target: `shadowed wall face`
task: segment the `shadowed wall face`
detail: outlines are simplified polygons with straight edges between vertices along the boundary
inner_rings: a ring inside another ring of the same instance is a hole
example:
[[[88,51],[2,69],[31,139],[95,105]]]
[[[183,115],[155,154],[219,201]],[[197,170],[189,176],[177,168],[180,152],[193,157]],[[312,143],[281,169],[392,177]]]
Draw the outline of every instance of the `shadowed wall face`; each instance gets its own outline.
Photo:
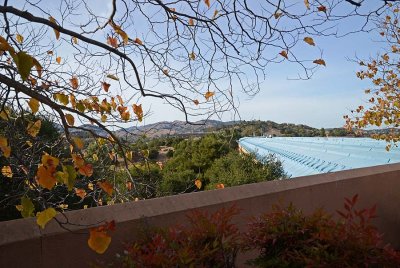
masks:
[[[0,223],[0,267],[88,267],[90,263],[96,260],[103,262],[111,261],[117,253],[123,252],[123,242],[133,242],[136,236],[135,232],[145,223],[151,226],[167,226],[186,221],[186,213],[193,209],[201,209],[212,211],[235,204],[243,211],[235,219],[241,230],[245,229],[248,219],[270,210],[272,204],[279,202],[286,204],[292,201],[295,206],[309,212],[321,207],[327,211],[333,213],[342,207],[344,198],[359,194],[360,198],[358,205],[362,207],[370,207],[376,203],[378,218],[374,221],[380,232],[385,233],[384,240],[390,243],[396,248],[400,248],[400,214],[398,209],[400,205],[400,163],[382,166],[372,167],[304,177],[289,180],[265,182],[228,188],[221,190],[208,191],[154,199],[76,211],[65,213],[70,222],[82,225],[95,223],[104,220],[116,220],[116,229],[112,234],[112,241],[108,250],[103,255],[99,255],[90,250],[86,244],[89,236],[87,227],[81,226],[69,226],[71,231],[63,230],[53,219],[43,231],[35,222],[35,218],[17,220]],[[239,256],[238,261],[240,265],[244,262],[245,256]],[[65,219],[61,216],[57,215],[61,222]]]

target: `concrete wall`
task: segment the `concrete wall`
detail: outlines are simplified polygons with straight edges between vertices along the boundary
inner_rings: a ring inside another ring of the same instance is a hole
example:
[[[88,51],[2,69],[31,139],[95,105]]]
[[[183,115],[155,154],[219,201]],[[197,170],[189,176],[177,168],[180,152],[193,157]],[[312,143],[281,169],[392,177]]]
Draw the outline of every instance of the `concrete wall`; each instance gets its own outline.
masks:
[[[229,206],[235,203],[242,209],[242,213],[235,219],[241,228],[245,228],[245,223],[249,217],[268,211],[273,203],[280,202],[286,203],[292,202],[298,207],[308,212],[320,207],[332,212],[341,208],[344,197],[350,197],[357,193],[361,196],[359,205],[365,207],[377,204],[378,212],[378,217],[375,222],[381,232],[385,233],[385,240],[400,249],[400,164],[387,165],[352,170],[333,173],[303,177],[290,180],[266,182],[223,189],[154,199],[69,212],[65,214],[70,222],[79,225],[67,225],[70,231],[65,230],[53,220],[42,230],[35,224],[35,218],[23,219],[0,223],[0,267],[88,267],[92,261],[106,262],[114,258],[115,253],[123,251],[123,242],[135,240],[135,230],[145,222],[150,225],[159,226],[165,226],[185,222],[185,213],[191,209],[198,208],[212,211],[225,206]],[[107,253],[99,255],[90,250],[87,245],[88,231],[84,225],[93,224],[103,220],[116,220],[116,230],[112,234],[112,241]],[[62,215],[57,215],[59,221],[66,221]]]

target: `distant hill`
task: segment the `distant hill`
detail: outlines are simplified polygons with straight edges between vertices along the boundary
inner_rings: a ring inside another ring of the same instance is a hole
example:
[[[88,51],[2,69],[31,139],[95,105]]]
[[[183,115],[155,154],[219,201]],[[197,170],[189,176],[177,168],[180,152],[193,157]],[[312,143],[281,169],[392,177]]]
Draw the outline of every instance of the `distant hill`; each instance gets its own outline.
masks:
[[[216,120],[202,120],[190,124],[185,121],[164,121],[142,126],[137,126],[119,130],[114,132],[118,137],[132,141],[136,140],[139,137],[153,138],[171,136],[179,136],[183,137],[192,136],[201,136],[211,132],[222,131],[236,131],[238,136],[289,136],[294,137],[333,136],[354,136],[354,134],[348,132],[342,128],[332,128],[318,129],[302,124],[278,123],[271,121],[263,121],[259,120],[247,121],[234,121],[224,122]],[[99,135],[107,136],[107,132],[94,125],[86,124],[79,127],[90,130]],[[380,130],[370,130],[364,131],[363,137],[368,137],[374,133],[385,133],[389,131],[388,129],[382,129]],[[84,137],[88,137],[88,135],[77,129],[71,129],[71,133]]]

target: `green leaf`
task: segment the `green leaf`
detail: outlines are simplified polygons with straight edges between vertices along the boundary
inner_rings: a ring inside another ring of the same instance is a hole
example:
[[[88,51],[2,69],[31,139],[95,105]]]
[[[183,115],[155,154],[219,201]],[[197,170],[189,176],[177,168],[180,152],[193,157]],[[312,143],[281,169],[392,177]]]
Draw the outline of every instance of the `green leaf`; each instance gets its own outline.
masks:
[[[68,190],[70,191],[72,190],[76,180],[77,174],[74,167],[69,165],[65,166],[63,166],[63,169],[64,173],[68,174],[67,179],[66,183],[65,181],[64,183],[68,186]]]
[[[16,206],[16,207],[21,213],[22,217],[26,218],[34,216],[34,210],[35,210],[34,206],[32,202],[29,198],[24,196],[24,197],[21,198],[21,205]]]
[[[23,51],[21,51],[19,52],[13,56],[14,62],[15,62],[19,73],[23,81],[25,81],[27,80],[32,68],[34,65],[33,58],[25,52]]]
[[[43,229],[48,222],[55,217],[57,213],[55,209],[53,208],[49,208],[41,212],[38,212],[37,215],[37,221],[36,221],[39,226]]]

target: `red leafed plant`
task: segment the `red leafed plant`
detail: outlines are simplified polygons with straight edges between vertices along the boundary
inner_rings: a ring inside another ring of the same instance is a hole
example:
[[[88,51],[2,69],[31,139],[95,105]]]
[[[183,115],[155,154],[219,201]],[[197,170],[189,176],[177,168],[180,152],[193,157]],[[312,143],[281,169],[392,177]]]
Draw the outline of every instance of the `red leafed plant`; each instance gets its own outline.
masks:
[[[122,259],[122,266],[125,267],[227,267],[234,267],[235,260],[240,244],[240,236],[237,226],[231,223],[232,217],[238,213],[238,209],[234,206],[229,208],[223,208],[211,214],[197,210],[189,213],[187,217],[189,223],[185,226],[175,226],[168,229],[162,229],[154,230],[149,234],[145,235],[140,239],[127,247],[126,254]]]
[[[249,225],[249,230],[244,239],[246,250],[258,249],[261,253],[257,258],[248,262],[259,267],[400,267],[400,254],[392,249],[388,245],[383,246],[382,236],[372,224],[372,219],[376,217],[376,206],[366,209],[357,209],[356,204],[358,200],[358,194],[351,199],[345,198],[344,211],[337,211],[340,216],[340,220],[334,220],[331,215],[319,210],[306,217],[301,210],[295,208],[292,204],[285,208],[274,206],[273,211],[253,220]]]

